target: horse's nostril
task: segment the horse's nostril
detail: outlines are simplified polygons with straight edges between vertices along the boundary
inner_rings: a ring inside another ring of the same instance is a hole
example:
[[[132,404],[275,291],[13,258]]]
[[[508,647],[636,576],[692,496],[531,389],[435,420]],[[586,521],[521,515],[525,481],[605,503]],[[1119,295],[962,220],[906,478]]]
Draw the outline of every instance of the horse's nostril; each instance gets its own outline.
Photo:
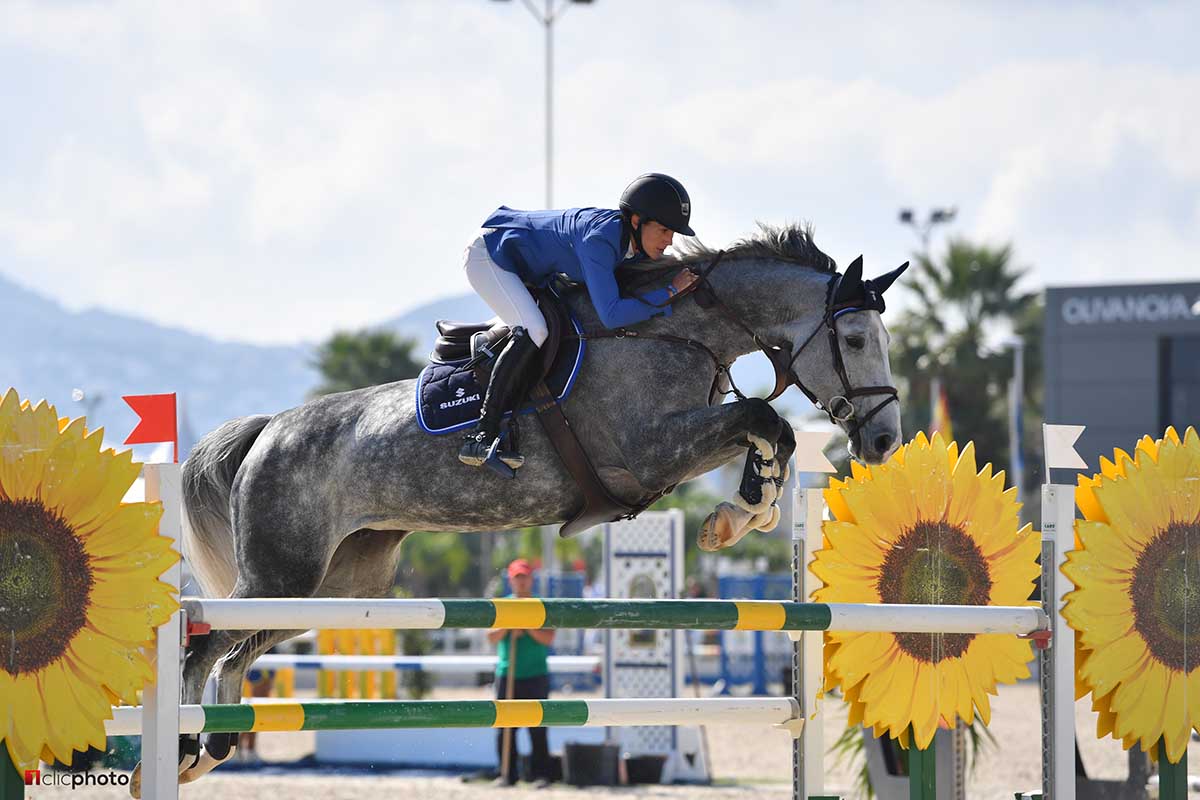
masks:
[[[876,452],[881,453],[881,454],[887,452],[891,447],[894,442],[894,437],[890,434],[885,433],[877,436],[874,441]]]

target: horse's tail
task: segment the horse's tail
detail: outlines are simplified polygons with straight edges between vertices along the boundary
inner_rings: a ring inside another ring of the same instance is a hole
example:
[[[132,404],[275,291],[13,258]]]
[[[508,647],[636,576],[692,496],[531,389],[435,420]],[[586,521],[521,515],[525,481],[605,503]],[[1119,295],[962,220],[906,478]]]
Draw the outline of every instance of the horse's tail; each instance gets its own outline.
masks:
[[[182,491],[185,513],[183,522],[182,551],[205,597],[226,597],[231,593],[238,575],[235,557],[235,543],[230,518],[231,489],[238,471],[247,453],[271,418],[265,414],[230,420],[203,437],[192,450],[182,469]]]

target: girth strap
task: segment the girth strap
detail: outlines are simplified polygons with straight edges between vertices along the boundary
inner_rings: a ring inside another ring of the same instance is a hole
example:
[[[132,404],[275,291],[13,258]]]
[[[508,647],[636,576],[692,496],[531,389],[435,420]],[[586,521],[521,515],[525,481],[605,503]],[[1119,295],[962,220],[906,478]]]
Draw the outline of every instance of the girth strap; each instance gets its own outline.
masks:
[[[583,505],[560,529],[560,536],[569,537],[594,526],[622,518],[635,516],[667,492],[655,496],[650,501],[638,506],[629,505],[614,497],[605,486],[557,400],[543,381],[539,381],[531,393],[535,409],[546,433],[564,465],[583,495]]]

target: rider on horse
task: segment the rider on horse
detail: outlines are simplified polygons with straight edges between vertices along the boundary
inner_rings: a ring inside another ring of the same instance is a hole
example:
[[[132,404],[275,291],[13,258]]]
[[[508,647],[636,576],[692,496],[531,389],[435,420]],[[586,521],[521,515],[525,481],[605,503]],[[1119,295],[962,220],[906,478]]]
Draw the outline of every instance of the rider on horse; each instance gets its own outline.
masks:
[[[471,466],[482,466],[491,456],[516,469],[523,463],[523,457],[499,438],[503,413],[520,398],[526,379],[548,334],[547,324],[527,286],[545,287],[558,273],[585,285],[601,322],[609,329],[631,325],[672,312],[667,300],[693,283],[697,277],[687,269],[680,272],[669,287],[630,298],[621,298],[614,273],[620,264],[643,257],[658,261],[672,242],[673,233],[695,236],[689,224],[691,203],[683,184],[665,174],[649,173],[636,178],[622,193],[618,210],[591,208],[539,211],[520,211],[501,206],[484,223],[481,233],[466,249],[463,266],[470,284],[512,332],[508,344],[495,361],[484,399],[481,418],[460,449],[459,460]]]

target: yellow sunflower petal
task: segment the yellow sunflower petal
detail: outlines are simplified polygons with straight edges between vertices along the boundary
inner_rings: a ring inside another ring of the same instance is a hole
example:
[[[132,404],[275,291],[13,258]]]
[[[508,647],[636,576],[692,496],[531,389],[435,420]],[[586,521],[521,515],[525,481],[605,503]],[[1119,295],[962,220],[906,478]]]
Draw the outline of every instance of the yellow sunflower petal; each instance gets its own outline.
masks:
[[[898,474],[922,476],[920,480],[912,482],[913,499],[922,516],[927,519],[942,519],[946,517],[950,499],[950,477],[948,455],[944,442],[940,436],[936,436],[928,448],[913,448],[908,456],[904,471]]]
[[[67,678],[67,685],[71,693],[69,697],[64,698],[64,702],[73,702],[81,712],[94,719],[102,720],[112,718],[112,705],[101,687],[101,681],[96,680],[94,674],[78,659],[69,658],[64,660],[62,665]]]
[[[1200,669],[1192,669],[1187,678],[1186,695],[1188,714],[1192,727],[1200,734]],[[1187,433],[1192,433],[1193,429],[1189,428]]]
[[[152,543],[163,549],[171,546],[170,540],[156,535],[163,511],[161,503],[131,503],[118,506],[100,517],[91,530],[86,531],[85,550],[91,555],[98,558],[125,555],[134,547],[144,548]]]
[[[830,477],[829,488],[823,491],[823,496],[833,518],[845,522],[855,522],[852,512],[842,496],[849,484]]]
[[[1087,520],[1103,522],[1109,522],[1099,501],[1096,497],[1095,490],[1100,484],[1099,477],[1093,478],[1080,475],[1078,478],[1075,499],[1077,505]]]
[[[1164,705],[1163,735],[1166,745],[1168,762],[1178,763],[1186,750],[1189,739],[1190,727],[1187,722],[1187,678],[1182,672],[1174,671],[1169,674],[1169,688],[1165,697],[1161,701]]]
[[[891,485],[887,473],[880,470],[879,476],[869,484],[853,487],[843,494],[843,499],[850,509],[856,524],[871,532],[876,539],[887,542],[893,541],[916,523],[915,507],[907,502],[888,503],[880,497],[882,492],[875,487]]]
[[[1130,544],[1121,538],[1118,531],[1108,524],[1082,521],[1077,524],[1077,531],[1085,550],[1092,554],[1100,561],[1114,568],[1132,569],[1136,565],[1138,552],[1131,548]]]
[[[28,768],[39,759],[46,737],[47,712],[38,688],[36,675],[32,675],[29,680],[21,682],[12,699],[15,723],[9,730],[6,736],[14,746],[18,769]]]
[[[1142,698],[1153,699],[1153,702],[1143,702],[1134,707],[1128,714],[1119,714],[1115,731],[1118,736],[1136,735],[1149,747],[1161,737],[1165,712],[1160,699],[1166,697],[1170,683],[1170,672],[1157,661],[1150,659],[1142,679],[1146,681],[1146,688]]]
[[[873,569],[878,567],[886,557],[889,542],[880,540],[872,531],[856,524],[833,521],[826,521],[823,526],[824,533],[828,536],[833,549],[851,563]]]
[[[964,449],[952,473],[952,495],[947,515],[947,521],[954,525],[964,526],[972,514],[975,503],[982,485],[977,480],[977,471],[974,445],[971,441]]]
[[[915,687],[913,692],[896,692],[888,679],[888,674],[877,671],[864,680],[860,696],[868,708],[864,719],[871,723],[878,721],[891,721],[892,727],[904,727],[911,722],[913,706],[922,701],[922,691],[928,696],[928,688]],[[905,654],[899,654],[891,664],[890,674],[898,686],[910,686],[916,682],[916,660]]]
[[[926,663],[917,664],[912,704],[910,715],[912,728],[916,745],[920,750],[928,747],[938,729],[940,699],[939,684],[933,665]],[[895,693],[904,697],[904,692]]]
[[[105,473],[105,481],[94,495],[85,499],[71,514],[71,518],[80,526],[86,525],[118,505],[136,479],[141,469],[141,465],[133,461],[132,451],[125,451],[101,460]]]
[[[39,487],[49,458],[51,446],[57,431],[57,414],[43,401],[33,408],[12,413],[7,394],[5,404],[0,413],[7,415],[11,413],[4,440],[0,442],[0,490],[10,499],[38,499]]]
[[[1105,704],[1101,704],[1100,706],[1094,709],[1097,714],[1097,721],[1096,734],[1098,739],[1102,739],[1109,736],[1120,739],[1115,735],[1114,730],[1117,718],[1115,712]]]
[[[829,660],[829,667],[837,673],[842,680],[850,684],[856,684],[869,673],[880,666],[883,660],[894,657],[894,636],[889,633],[863,633],[855,636],[842,645],[833,659]]]
[[[70,765],[73,750],[85,751],[89,747],[105,748],[106,740],[103,723],[82,713],[80,707],[73,703],[61,700],[72,696],[68,684],[70,680],[61,662],[55,662],[40,674],[40,689],[44,697],[54,699],[50,704],[52,713],[47,715],[48,732],[47,743],[56,759]]]

